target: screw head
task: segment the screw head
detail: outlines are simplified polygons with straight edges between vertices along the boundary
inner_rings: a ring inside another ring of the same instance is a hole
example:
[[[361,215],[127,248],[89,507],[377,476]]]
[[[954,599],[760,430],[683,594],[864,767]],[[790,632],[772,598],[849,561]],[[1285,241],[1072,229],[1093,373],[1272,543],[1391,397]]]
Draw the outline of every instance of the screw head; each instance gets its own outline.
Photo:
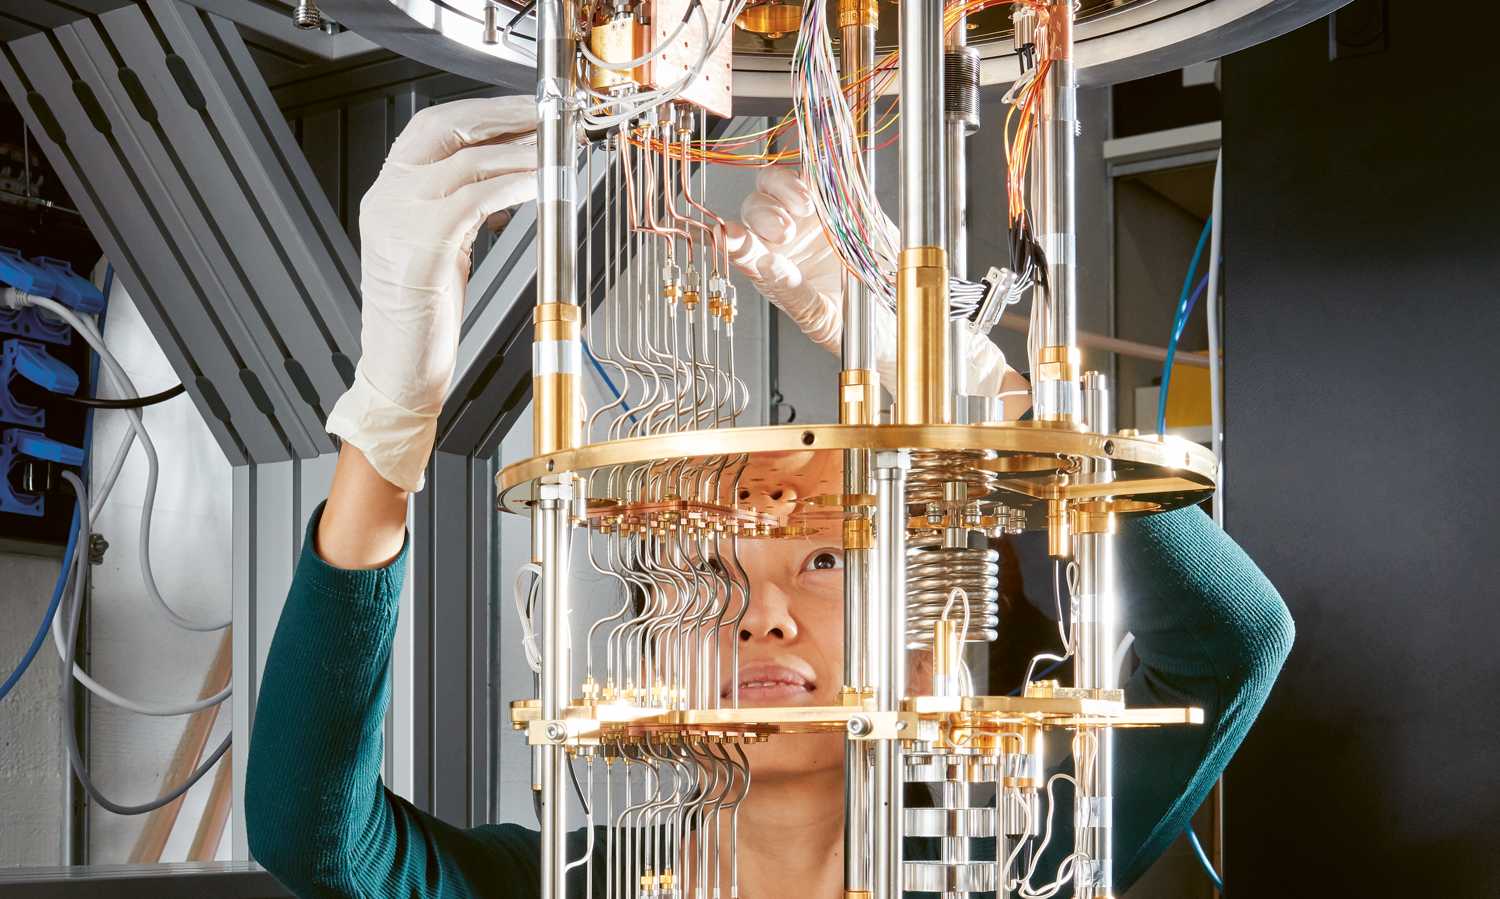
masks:
[[[872,725],[868,718],[861,716],[853,716],[848,721],[847,725],[848,733],[854,736],[861,736],[871,731]]]
[[[546,725],[544,730],[544,734],[548,740],[559,741],[563,739],[566,735],[566,729],[559,723],[554,722]]]

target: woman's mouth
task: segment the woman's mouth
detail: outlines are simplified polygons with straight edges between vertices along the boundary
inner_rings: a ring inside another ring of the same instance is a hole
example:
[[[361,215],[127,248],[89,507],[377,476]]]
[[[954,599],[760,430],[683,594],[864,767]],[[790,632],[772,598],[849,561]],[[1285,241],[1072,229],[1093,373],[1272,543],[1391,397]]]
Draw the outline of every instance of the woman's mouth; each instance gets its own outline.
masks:
[[[753,663],[740,668],[738,675],[738,697],[740,705],[770,705],[804,703],[810,699],[816,687],[811,676],[786,665],[762,663]],[[727,682],[721,690],[721,698],[728,700],[733,699],[733,691]]]

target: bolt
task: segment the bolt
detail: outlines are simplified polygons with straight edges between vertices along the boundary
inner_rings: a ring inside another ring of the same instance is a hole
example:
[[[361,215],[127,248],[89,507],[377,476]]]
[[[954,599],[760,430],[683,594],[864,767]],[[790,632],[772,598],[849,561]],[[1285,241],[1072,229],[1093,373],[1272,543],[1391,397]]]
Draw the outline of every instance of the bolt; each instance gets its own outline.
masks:
[[[89,548],[88,546],[89,559],[90,565],[98,565],[102,564],[106,552],[110,544],[101,534],[90,534]]]
[[[295,27],[302,30],[314,30],[322,27],[324,20],[315,0],[300,0],[292,14],[292,22]]]
[[[864,716],[853,716],[848,720],[847,727],[849,734],[853,736],[861,736],[869,733],[872,729],[872,724],[868,718]]]
[[[552,722],[546,725],[544,729],[544,735],[550,741],[561,741],[566,735],[566,729],[560,723]]]

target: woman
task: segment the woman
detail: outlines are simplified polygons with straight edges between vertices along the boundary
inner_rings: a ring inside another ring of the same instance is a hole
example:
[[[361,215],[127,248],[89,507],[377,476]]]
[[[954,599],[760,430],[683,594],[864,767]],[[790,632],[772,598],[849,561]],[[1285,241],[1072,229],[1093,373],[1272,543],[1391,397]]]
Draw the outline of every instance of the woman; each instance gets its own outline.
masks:
[[[399,137],[378,180],[362,203],[364,345],[354,384],[330,415],[329,430],[344,439],[328,501],[314,516],[265,669],[248,762],[246,821],[254,857],[299,896],[536,896],[538,833],[514,825],[456,828],[432,818],[385,790],[379,779],[387,667],[406,555],[405,518],[409,491],[419,490],[444,393],[453,371],[470,243],[486,218],[531,196],[535,151],[524,139],[534,120],[530,98],[466,101],[426,110]],[[1227,763],[1261,706],[1292,641],[1292,624],[1276,592],[1243,553],[1197,509],[1132,522],[1123,528],[1119,568],[1131,602],[1124,614],[1141,663],[1126,688],[1133,705],[1199,705],[1206,711],[1204,727],[1121,732],[1116,821],[1117,884],[1122,892],[1177,835]],[[818,540],[744,541],[740,553],[754,597],[740,629],[740,696],[746,703],[832,703],[841,683],[841,549]],[[835,737],[778,739],[754,748],[753,784],[739,817],[739,896],[762,899],[795,884],[799,895],[829,899],[842,896],[842,751]],[[815,302],[797,266],[819,255],[795,226],[806,214],[795,195],[779,210],[761,205],[756,240],[738,231],[741,257],[777,301]],[[1069,816],[1059,814],[1053,846],[1071,844]],[[595,895],[602,896],[604,864],[595,864]],[[840,491],[835,475],[816,475],[831,493]],[[575,833],[569,857],[583,852],[583,836]],[[570,889],[583,896],[582,868]],[[1039,868],[1049,880],[1056,858]]]

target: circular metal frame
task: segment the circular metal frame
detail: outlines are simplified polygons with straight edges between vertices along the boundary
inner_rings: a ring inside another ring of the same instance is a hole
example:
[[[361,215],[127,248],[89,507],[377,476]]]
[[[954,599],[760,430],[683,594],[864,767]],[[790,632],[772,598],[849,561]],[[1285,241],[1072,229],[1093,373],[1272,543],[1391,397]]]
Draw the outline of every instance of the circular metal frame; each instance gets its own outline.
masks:
[[[1075,31],[1076,62],[1080,84],[1105,84],[1149,76],[1245,49],[1328,15],[1349,0],[1113,0],[1086,10]],[[534,63],[503,44],[484,44],[482,21],[484,0],[321,0],[324,11],[342,25],[377,44],[438,69],[507,88],[535,87]],[[736,34],[735,99],[789,97],[788,58],[780,38],[760,53],[753,49],[759,38],[743,33]],[[981,55],[981,84],[1006,85],[1018,75],[1018,65],[1009,37],[992,28],[990,36],[973,44]],[[523,20],[515,32],[522,43],[530,38],[530,20]],[[883,3],[883,17],[894,21],[893,6]]]
[[[711,461],[744,456],[853,449],[989,450],[996,456],[977,464],[1001,474],[995,484],[1010,504],[1029,505],[1063,499],[1090,513],[1138,514],[1163,511],[1202,501],[1212,492],[1218,472],[1212,451],[1183,439],[1099,434],[1030,422],[975,425],[789,425],[671,433],[596,443],[525,459],[502,468],[496,477],[499,508],[520,513],[528,511],[535,484],[564,473],[588,473],[616,466],[660,465],[687,460]],[[1077,462],[1085,458],[1111,461],[1113,472],[1106,476],[1079,475]]]

